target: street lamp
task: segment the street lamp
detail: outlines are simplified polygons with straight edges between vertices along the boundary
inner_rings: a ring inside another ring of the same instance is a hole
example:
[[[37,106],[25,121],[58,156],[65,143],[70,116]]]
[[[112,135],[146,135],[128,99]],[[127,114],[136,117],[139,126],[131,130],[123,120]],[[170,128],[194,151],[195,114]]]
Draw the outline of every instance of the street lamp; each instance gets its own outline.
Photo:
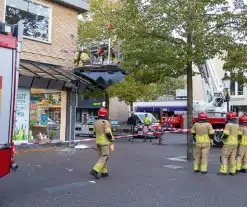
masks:
[[[229,112],[230,108],[229,110],[229,106],[230,96],[229,91],[231,83],[230,77],[226,74],[228,73],[225,73],[223,78],[222,79],[223,84],[226,91],[225,102],[227,102],[227,112]]]

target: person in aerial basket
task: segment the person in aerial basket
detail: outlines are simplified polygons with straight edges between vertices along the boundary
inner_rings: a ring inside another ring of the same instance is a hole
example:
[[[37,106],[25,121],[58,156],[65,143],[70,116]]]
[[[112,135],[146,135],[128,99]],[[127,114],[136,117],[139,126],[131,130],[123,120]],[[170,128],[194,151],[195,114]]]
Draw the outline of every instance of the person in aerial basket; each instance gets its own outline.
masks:
[[[195,137],[196,141],[196,156],[194,164],[194,172],[198,173],[201,171],[202,174],[206,174],[208,169],[208,156],[211,145],[211,140],[209,139],[213,139],[214,135],[214,131],[211,124],[208,122],[206,113],[202,112],[198,114],[198,120],[193,126],[191,132],[194,137]]]
[[[110,122],[108,120],[108,113],[107,109],[103,108],[100,108],[98,112],[98,119],[95,121],[94,126],[94,132],[96,135],[96,142],[99,154],[99,158],[97,162],[94,166],[90,174],[94,176],[97,179],[99,179],[101,173],[101,177],[108,177],[107,163],[109,154],[114,151],[114,147],[113,143],[115,139],[112,133]]]

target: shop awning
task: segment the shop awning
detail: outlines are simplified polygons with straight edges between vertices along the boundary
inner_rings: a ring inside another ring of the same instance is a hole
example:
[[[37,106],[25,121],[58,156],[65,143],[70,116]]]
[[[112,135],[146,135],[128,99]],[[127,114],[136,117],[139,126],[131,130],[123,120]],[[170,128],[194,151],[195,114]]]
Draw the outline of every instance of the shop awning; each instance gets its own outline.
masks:
[[[95,80],[87,76],[83,76],[83,77],[77,75],[72,72],[74,71],[67,70],[60,66],[59,66],[32,61],[26,60],[21,60],[20,63],[20,73],[19,86],[26,87],[35,88],[39,88],[56,89],[61,90],[66,87],[71,88],[76,84],[80,83],[81,89],[84,89],[89,86],[99,87],[102,88]]]
[[[91,66],[85,66],[78,68],[74,69],[75,74],[82,77],[89,77],[94,80],[105,88],[107,88],[112,85],[118,82],[122,82],[128,73],[116,65],[105,65],[103,66],[93,65]]]

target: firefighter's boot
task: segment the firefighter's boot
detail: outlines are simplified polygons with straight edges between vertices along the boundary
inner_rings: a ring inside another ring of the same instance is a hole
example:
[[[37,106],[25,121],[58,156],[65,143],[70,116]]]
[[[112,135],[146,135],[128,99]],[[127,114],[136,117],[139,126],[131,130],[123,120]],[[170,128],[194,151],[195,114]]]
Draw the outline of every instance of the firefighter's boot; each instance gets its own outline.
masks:
[[[217,175],[226,176],[227,176],[227,173],[218,172]]]
[[[98,173],[94,170],[93,170],[89,173],[97,179],[101,178],[100,177]]]
[[[109,177],[109,174],[107,173],[101,173],[101,177]]]
[[[221,175],[226,176],[227,174],[227,169],[228,171],[227,166],[228,165],[222,164],[221,165],[219,174],[218,172],[217,175]]]
[[[246,169],[241,169],[240,172],[245,173],[247,172]]]

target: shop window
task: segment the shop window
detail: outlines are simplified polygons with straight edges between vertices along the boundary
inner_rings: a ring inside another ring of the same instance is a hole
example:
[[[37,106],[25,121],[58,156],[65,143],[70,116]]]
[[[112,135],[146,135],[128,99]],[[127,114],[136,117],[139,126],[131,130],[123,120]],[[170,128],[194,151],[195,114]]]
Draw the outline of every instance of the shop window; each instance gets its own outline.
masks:
[[[240,84],[238,84],[238,88],[237,95],[243,95],[243,86]]]
[[[90,96],[84,95],[83,99],[85,100],[89,100],[91,98],[89,97]]]
[[[49,91],[39,91],[39,89],[35,90],[33,89],[31,90],[30,105],[30,127],[31,139],[43,139],[39,137],[41,136],[46,137],[50,139],[59,139],[60,135],[61,112],[61,92],[53,91],[55,92]]]
[[[6,14],[5,19],[7,24],[15,24],[19,22],[20,20],[24,25],[24,36],[27,38],[38,40],[40,41],[51,42],[51,7],[28,0],[7,0],[6,4]]]
[[[235,95],[235,82],[231,82],[230,89],[230,91],[231,95]]]

